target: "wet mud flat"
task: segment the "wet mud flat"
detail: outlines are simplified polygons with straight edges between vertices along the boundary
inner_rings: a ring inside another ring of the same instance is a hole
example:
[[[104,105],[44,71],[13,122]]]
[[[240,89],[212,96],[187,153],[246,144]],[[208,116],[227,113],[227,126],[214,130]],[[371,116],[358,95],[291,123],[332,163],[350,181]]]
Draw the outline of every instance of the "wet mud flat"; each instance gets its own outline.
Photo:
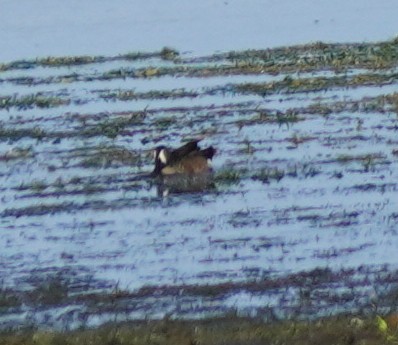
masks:
[[[69,329],[98,326],[106,322],[151,319],[199,319],[230,314],[275,322],[288,319],[307,320],[348,313],[365,316],[395,312],[397,304],[397,259],[398,95],[397,91],[398,40],[384,42],[349,44],[326,44],[321,42],[299,46],[225,53],[196,57],[166,48],[154,53],[132,53],[116,56],[48,57],[0,64],[0,242],[0,328],[4,330],[19,328]],[[153,168],[151,149],[160,144],[175,146],[195,137],[204,137],[203,145],[213,145],[219,150],[214,160],[214,188],[196,193],[161,195],[157,184],[146,176]]]

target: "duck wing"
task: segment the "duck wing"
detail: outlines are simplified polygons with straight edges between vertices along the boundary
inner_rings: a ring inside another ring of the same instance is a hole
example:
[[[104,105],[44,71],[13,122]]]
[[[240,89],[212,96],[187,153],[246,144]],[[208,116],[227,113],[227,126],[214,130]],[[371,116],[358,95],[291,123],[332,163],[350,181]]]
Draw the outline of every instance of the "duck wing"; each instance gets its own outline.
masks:
[[[168,164],[173,164],[179,161],[193,152],[199,151],[200,149],[198,145],[199,140],[193,140],[178,148],[172,151],[171,151],[169,159]]]

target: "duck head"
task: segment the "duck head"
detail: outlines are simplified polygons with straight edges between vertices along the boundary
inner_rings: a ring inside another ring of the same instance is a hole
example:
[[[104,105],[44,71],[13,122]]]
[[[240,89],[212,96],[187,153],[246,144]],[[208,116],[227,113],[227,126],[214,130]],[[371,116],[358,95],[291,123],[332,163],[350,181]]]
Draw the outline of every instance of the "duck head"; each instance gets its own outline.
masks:
[[[152,176],[156,176],[160,175],[163,168],[168,164],[170,157],[170,151],[167,147],[162,145],[163,146],[159,146],[154,149],[153,154],[155,162],[155,167],[152,173]]]

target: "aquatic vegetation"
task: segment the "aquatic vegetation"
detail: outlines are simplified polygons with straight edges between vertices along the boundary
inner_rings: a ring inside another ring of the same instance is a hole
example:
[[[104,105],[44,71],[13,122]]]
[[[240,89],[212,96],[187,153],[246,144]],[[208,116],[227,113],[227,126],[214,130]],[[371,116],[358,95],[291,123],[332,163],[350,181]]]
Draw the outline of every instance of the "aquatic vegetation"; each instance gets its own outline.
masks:
[[[68,289],[67,284],[62,282],[59,278],[54,277],[43,282],[33,290],[28,293],[30,301],[35,301],[35,303],[42,304],[50,305],[55,304],[59,304],[63,303],[68,296]]]
[[[21,301],[19,296],[11,289],[3,287],[0,287],[0,311],[3,310],[7,310],[7,308],[12,308],[21,305],[22,301]]]
[[[0,126],[0,141],[8,140],[15,141],[19,140],[26,137],[41,140],[49,134],[46,131],[39,127],[27,128],[5,128]],[[22,150],[18,152],[15,150],[7,152],[4,157],[5,159],[10,158],[14,158],[18,157],[19,158],[28,156],[31,154],[31,150],[25,151],[27,150]]]
[[[284,171],[277,168],[264,168],[250,177],[254,180],[258,180],[264,183],[270,183],[271,180],[275,180],[279,182],[285,175]]]
[[[379,160],[384,159],[387,157],[382,153],[373,153],[375,154],[356,155],[358,156],[348,154],[342,155],[341,155],[336,158],[338,162],[342,163],[346,163],[350,162],[359,161],[365,164],[369,164],[369,162],[373,162]]]
[[[128,127],[140,125],[145,117],[145,112],[139,112],[135,113],[132,113],[126,116],[115,117],[111,119],[107,118],[104,120],[99,122],[92,125],[85,126],[77,135],[85,137],[101,136],[105,136],[112,139],[116,138],[122,131]]]
[[[180,55],[178,51],[172,48],[168,47],[164,47],[160,52],[160,57],[164,60],[173,60],[177,58]]]
[[[226,54],[227,58],[236,63],[248,62],[252,64],[264,64],[264,69],[270,71],[278,72],[282,71],[286,72],[291,71],[309,71],[323,69],[334,69],[339,71],[351,68],[361,68],[376,69],[390,68],[396,65],[396,58],[398,55],[398,41],[395,39],[391,41],[375,43],[339,44],[319,42],[303,45],[262,50],[251,50],[240,52],[231,52]]]
[[[103,146],[98,148],[95,150],[90,150],[87,154],[85,158],[81,161],[80,165],[86,168],[105,168],[110,167],[116,163],[129,166],[139,163],[140,159],[138,155],[133,152],[122,147],[112,146]]]
[[[328,44],[320,42],[312,44],[261,50],[250,50],[239,52],[232,52],[197,58],[185,58],[180,56],[178,52],[170,48],[163,48],[160,52],[148,53],[129,53],[111,57],[98,56],[52,57],[27,61],[17,61],[6,64],[0,64],[0,71],[33,69],[40,66],[47,67],[56,67],[86,64],[105,64],[112,61],[136,61],[157,58],[173,62],[170,66],[154,66],[135,68],[121,68],[87,76],[75,74],[42,78],[24,78],[2,79],[1,81],[11,81],[16,83],[41,84],[80,81],[107,80],[126,78],[147,78],[165,76],[206,77],[240,75],[252,75],[267,74],[274,75],[299,72],[304,73],[329,70],[338,73],[359,69],[378,70],[379,73],[368,72],[354,76],[338,76],[330,78],[309,78],[303,83],[300,78],[294,78],[288,75],[283,81],[277,83],[273,88],[284,89],[314,91],[344,84],[359,85],[365,85],[388,84],[396,81],[396,74],[386,71],[397,66],[397,57],[398,45],[396,40],[384,42],[353,44]],[[270,91],[265,88],[260,92]]]
[[[0,155],[0,161],[5,161],[16,160],[20,159],[31,158],[34,156],[34,152],[31,146],[27,147],[17,147],[17,146],[12,148],[3,154]],[[4,136],[8,139],[14,140],[15,138],[14,133],[10,132],[9,132],[7,136],[6,132],[6,131],[2,133],[6,135]],[[0,128],[0,142],[2,136],[2,134],[1,136],[2,131]],[[24,137],[20,135],[22,133],[18,133],[20,134],[16,136],[19,138]],[[31,137],[42,138],[42,136],[33,136]],[[3,140],[5,139],[3,135]]]
[[[242,177],[243,171],[236,170],[232,169],[227,169],[229,170],[224,170],[216,172],[215,180],[217,183],[224,184],[235,184],[239,182]]]
[[[11,96],[0,96],[0,109],[9,109],[13,107],[17,108],[19,110],[23,110],[30,109],[34,107],[43,108],[57,107],[59,106],[69,104],[70,100],[55,96],[47,96],[40,93],[19,97],[15,95]]]
[[[2,320],[12,316],[6,327],[90,328],[108,320],[139,320],[123,334],[120,323],[110,332],[107,328],[64,334],[32,330],[25,338],[38,343],[72,342],[83,337],[94,343],[162,342],[219,343],[200,321],[183,321],[169,326],[170,318],[251,315],[246,334],[239,319],[225,324],[228,335],[239,322],[239,332],[228,340],[232,343],[273,342],[268,334],[279,335],[279,343],[308,343],[304,330],[334,341],[343,333],[342,343],[362,342],[364,336],[378,344],[388,339],[390,324],[386,315],[396,307],[396,273],[393,254],[396,250],[396,205],[398,153],[398,99],[397,86],[398,39],[385,42],[350,44],[316,43],[290,47],[222,53],[194,58],[168,47],[154,53],[135,52],[112,56],[45,57],[27,61],[16,61],[0,65],[0,84],[5,87],[0,99],[0,176],[1,184],[0,217],[3,285],[0,290]],[[193,138],[201,138],[205,144],[216,146],[211,187],[163,195],[161,181],[148,177],[153,168],[153,148],[159,145],[174,146]],[[375,307],[368,299],[375,294],[381,321],[375,323]],[[257,318],[270,323],[254,333]],[[165,337],[159,328],[181,334]],[[152,332],[152,339],[139,336],[141,332]],[[322,316],[341,315],[324,322]],[[163,321],[147,321],[156,317]]]
[[[172,60],[179,55],[178,51],[168,47],[164,47],[161,51],[151,53],[133,52],[111,57],[99,56],[76,56],[54,57],[39,58],[34,60],[23,60],[0,64],[0,71],[5,71],[19,69],[30,69],[38,67],[56,67],[91,64],[96,63],[104,63],[119,60],[128,60],[132,61],[137,60],[144,60],[156,57],[160,57],[166,60]]]
[[[150,91],[146,93],[138,92],[133,91],[135,90],[119,90],[115,92],[101,92],[100,97],[108,101],[113,100],[119,100],[124,101],[144,99],[171,99],[184,98],[186,97],[193,98],[197,97],[201,94],[197,92],[187,91],[183,89],[177,89],[169,91]]]
[[[289,76],[285,77],[283,80],[264,83],[248,83],[238,84],[234,86],[236,92],[249,93],[255,93],[264,97],[275,94],[286,93],[301,93],[316,92],[333,88],[342,87],[351,87],[392,84],[398,82],[398,75],[394,73],[381,74],[377,73],[371,74],[368,73],[358,74],[359,75],[349,76],[315,77],[305,78],[293,78]]]

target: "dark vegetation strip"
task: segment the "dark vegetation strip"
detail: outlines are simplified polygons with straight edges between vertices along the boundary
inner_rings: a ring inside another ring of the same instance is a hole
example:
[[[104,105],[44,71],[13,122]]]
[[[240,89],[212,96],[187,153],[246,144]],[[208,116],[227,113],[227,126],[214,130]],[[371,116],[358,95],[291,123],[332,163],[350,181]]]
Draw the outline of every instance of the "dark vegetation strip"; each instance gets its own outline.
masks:
[[[40,91],[39,93],[22,96],[12,95],[0,96],[0,109],[4,109],[8,110],[14,107],[19,110],[23,110],[30,109],[34,107],[41,108],[49,108],[67,105],[72,101],[67,98],[54,95],[43,95]]]
[[[158,321],[142,321],[119,323],[111,323],[94,330],[90,329],[65,332],[54,332],[35,330],[30,330],[17,333],[4,333],[0,335],[0,345],[32,345],[36,344],[101,345],[174,345],[178,344],[197,345],[201,344],[212,345],[222,345],[226,344],[241,345],[279,344],[303,345],[305,344],[340,345],[360,344],[365,345],[376,345],[393,344],[397,341],[396,330],[397,326],[396,315],[392,314],[387,317],[363,318],[348,316],[332,317],[323,319],[316,322],[305,322],[293,321],[277,322],[272,324],[266,323],[259,318],[244,318],[233,315],[221,318],[209,318],[205,320],[176,320],[166,319]]]
[[[349,88],[391,85],[398,83],[398,73],[381,74],[379,73],[365,73],[351,76],[344,76],[299,78],[295,78],[288,76],[282,80],[262,83],[252,83],[228,84],[212,88],[206,88],[199,90],[176,89],[163,91],[155,90],[144,92],[138,92],[134,90],[109,90],[93,91],[101,98],[108,101],[125,101],[169,99],[194,98],[208,96],[234,94],[257,94],[264,97],[279,94],[286,94],[316,92],[339,88]],[[25,96],[9,95],[0,96],[0,110],[4,109],[8,110],[14,108],[21,110],[31,109],[35,107],[40,108],[48,108],[64,106],[73,103],[78,105],[88,103],[92,100],[86,99],[72,100],[70,95],[62,95],[39,92]]]
[[[258,50],[235,51],[211,56],[188,60],[186,60],[192,63],[200,61],[203,62],[219,62],[224,60],[228,60],[236,64],[245,64],[251,66],[263,64],[264,71],[273,74],[292,72],[311,72],[317,70],[327,70],[344,71],[351,68],[382,69],[391,68],[397,66],[398,50],[398,37],[390,41],[363,43],[330,43],[318,42],[309,44]]]
[[[0,71],[15,69],[27,69],[40,66],[53,67],[77,65],[95,63],[104,63],[117,60],[126,61],[141,59],[158,58],[172,61],[174,66],[163,67],[121,68],[110,70],[101,74],[80,74],[76,73],[59,76],[52,76],[44,78],[22,77],[16,77],[0,79],[0,83],[5,82],[28,85],[32,85],[81,81],[86,82],[97,80],[106,80],[132,78],[148,78],[166,76],[204,77],[235,75],[247,75],[272,74],[325,71],[343,72],[352,69],[361,69],[378,70],[394,68],[398,66],[398,38],[390,41],[372,43],[352,44],[335,44],[317,43],[306,45],[259,50],[251,50],[213,55],[199,58],[183,59],[174,49],[167,48],[155,53],[133,53],[113,57],[93,56],[48,58],[26,61],[18,61],[0,65]],[[209,64],[199,66],[198,63]]]
[[[95,329],[84,329],[68,332],[43,331],[34,327],[17,332],[3,330],[0,334],[0,344],[163,344],[291,344],[391,344],[397,341],[398,318],[392,307],[396,298],[396,290],[392,289],[382,299],[377,301],[378,306],[388,305],[388,315],[385,311],[382,317],[373,312],[371,317],[365,310],[355,315],[348,314],[318,319],[316,321],[280,320],[266,308],[255,317],[247,318],[238,317],[233,311],[222,317],[199,320],[172,320],[167,317],[159,321],[140,320],[114,324],[110,323]],[[9,289],[0,289],[0,306],[3,310],[24,305],[38,305],[42,308],[49,305],[84,304],[92,307],[92,312],[100,313],[109,309],[116,312],[119,305],[121,314],[129,304],[129,300],[148,298],[152,301],[163,296],[200,296],[214,298],[220,298],[239,291],[248,291],[254,293],[284,291],[289,287],[298,288],[301,292],[301,298],[311,304],[319,300],[328,303],[346,303],[354,296],[360,304],[366,303],[371,308],[373,302],[344,291],[340,296],[337,288],[335,293],[322,294],[323,288],[332,285],[337,286],[342,282],[350,286],[351,291],[357,287],[372,285],[367,276],[374,276],[375,271],[361,266],[358,270],[344,270],[334,272],[328,269],[317,269],[281,277],[268,277],[240,283],[224,283],[211,285],[151,286],[142,288],[135,293],[116,289],[108,293],[96,293],[86,294],[85,284],[90,284],[89,280],[85,282],[77,280],[73,274],[70,281],[65,277],[56,275],[51,279],[37,279],[32,282],[36,287],[31,291],[15,292]],[[377,270],[375,279],[380,283],[390,285],[396,283],[397,275],[386,269]],[[104,290],[110,290],[110,286],[104,286]],[[358,280],[358,274],[363,278]]]
[[[378,303],[380,307],[387,305],[397,298],[395,284],[398,275],[397,271],[390,272],[388,267],[373,267],[361,266],[357,268],[333,271],[327,268],[319,268],[308,271],[304,271],[283,276],[265,274],[261,277],[240,282],[228,282],[211,284],[155,285],[145,286],[135,291],[121,290],[116,285],[112,286],[108,284],[102,288],[102,292],[88,292],[87,287],[91,284],[104,284],[104,282],[76,281],[73,271],[69,272],[66,268],[64,274],[50,274],[44,278],[31,282],[32,289],[19,291],[8,288],[0,288],[0,308],[7,308],[24,304],[31,305],[53,305],[81,303],[100,306],[105,303],[111,303],[117,301],[157,297],[158,298],[170,296],[197,296],[215,298],[223,298],[241,291],[253,293],[271,293],[284,292],[287,287],[315,291],[333,286],[348,285],[353,289],[373,285],[369,279],[376,279],[378,284],[386,285],[386,294],[380,294]],[[337,290],[328,296],[323,296],[332,303],[337,303],[342,296],[349,296]],[[372,306],[370,301],[361,301],[368,307]],[[251,274],[249,267],[246,274]],[[354,293],[349,297],[356,298]],[[355,250],[355,248],[348,248],[347,250]]]
[[[33,60],[21,60],[0,64],[0,71],[17,70],[24,70],[39,67],[60,67],[64,66],[66,67],[80,65],[84,65],[96,63],[104,63],[123,60],[128,61],[141,60],[145,60],[153,58],[160,58],[166,60],[174,60],[179,54],[176,50],[166,47],[164,47],[161,51],[157,52],[143,53],[142,52],[128,53],[112,57],[100,56],[77,56],[55,57],[40,58]]]
[[[351,76],[316,77],[310,78],[293,78],[289,76],[280,81],[261,83],[251,83],[237,84],[233,85],[233,89],[238,93],[251,93],[258,94],[262,96],[267,96],[275,94],[286,93],[315,92],[324,91],[333,88],[353,88],[362,86],[379,86],[395,84],[398,80],[398,74],[367,73]]]
[[[38,126],[23,128],[14,127],[19,124],[19,120],[14,120],[14,126],[0,126],[0,141],[10,140],[15,141],[25,138],[29,138],[41,140],[46,138],[57,140],[65,138],[104,136],[110,138],[114,138],[119,135],[132,135],[132,131],[146,132],[143,126],[147,118],[156,117],[165,113],[177,114],[191,112],[203,112],[208,119],[217,116],[227,117],[236,114],[241,114],[243,118],[232,122],[240,126],[245,126],[263,123],[276,123],[281,125],[303,121],[305,115],[314,115],[327,116],[344,112],[353,113],[398,113],[398,92],[374,97],[364,97],[360,100],[342,101],[324,103],[320,102],[315,102],[305,107],[290,108],[284,111],[262,108],[257,108],[253,105],[243,103],[239,105],[227,105],[219,107],[209,106],[200,107],[164,108],[133,112],[119,113],[107,113],[100,116],[85,114],[73,114],[71,121],[84,122],[84,126],[79,125],[75,129],[66,131],[53,131],[45,130]],[[154,121],[154,125],[160,129],[174,125],[181,125],[177,116],[160,118]],[[195,120],[187,120],[187,125],[192,125]],[[0,159],[7,160],[9,156],[5,156]],[[92,119],[94,123],[90,124],[88,119]]]

